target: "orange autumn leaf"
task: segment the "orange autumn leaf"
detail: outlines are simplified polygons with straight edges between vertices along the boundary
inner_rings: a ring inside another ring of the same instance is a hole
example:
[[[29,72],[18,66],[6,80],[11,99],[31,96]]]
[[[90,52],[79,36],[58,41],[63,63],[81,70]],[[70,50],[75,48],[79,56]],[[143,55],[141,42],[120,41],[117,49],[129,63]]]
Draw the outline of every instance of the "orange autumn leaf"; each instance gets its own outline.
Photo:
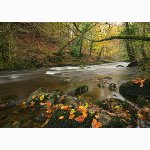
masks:
[[[81,115],[76,118],[75,119],[76,121],[82,123],[80,122],[84,122],[85,117],[84,119],[83,115]]]
[[[51,107],[51,102],[47,102],[47,106],[50,107]]]
[[[78,111],[81,111],[82,113],[86,113],[87,111],[86,107],[82,106],[79,106]]]
[[[75,115],[72,113],[70,113],[69,119],[73,119]]]
[[[35,102],[31,101],[30,106],[30,107],[34,106]]]
[[[64,119],[64,116],[60,116],[59,118],[60,120]]]
[[[49,118],[53,115],[49,113],[47,115],[46,113],[47,118]]]
[[[92,124],[92,128],[98,128],[102,127],[102,124],[95,119],[93,118]]]
[[[51,113],[53,111],[51,109],[47,109],[46,113]]]
[[[143,87],[144,85],[145,79],[138,78],[134,80],[131,81],[136,84],[140,83],[140,87]]]
[[[69,110],[69,106],[62,106],[61,109],[64,110]]]
[[[85,113],[83,113],[83,117],[86,118],[87,116],[87,114]]]

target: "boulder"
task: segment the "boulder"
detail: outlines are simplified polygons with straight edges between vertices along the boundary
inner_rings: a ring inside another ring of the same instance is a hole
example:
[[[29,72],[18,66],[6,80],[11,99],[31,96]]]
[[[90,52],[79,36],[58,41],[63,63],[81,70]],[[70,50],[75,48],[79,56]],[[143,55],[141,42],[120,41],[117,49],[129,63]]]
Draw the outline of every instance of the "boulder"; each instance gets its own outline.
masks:
[[[122,65],[118,65],[115,67],[125,67]]]
[[[143,87],[140,87],[140,84],[132,83],[134,82],[130,81],[121,85],[119,89],[120,94],[126,98],[142,107],[145,106],[150,106],[150,80],[146,79],[143,85]]]
[[[117,90],[117,84],[113,83],[112,83],[110,84],[109,85],[109,90],[113,91]]]
[[[98,87],[103,88],[107,87],[107,83],[108,83],[106,79],[102,79],[98,81]]]
[[[86,85],[82,85],[74,89],[68,91],[67,95],[73,95],[71,96],[75,95],[78,95],[84,93],[88,91],[88,86]]]
[[[132,61],[134,62],[129,63],[127,67],[134,67],[138,66],[138,62],[136,61]]]

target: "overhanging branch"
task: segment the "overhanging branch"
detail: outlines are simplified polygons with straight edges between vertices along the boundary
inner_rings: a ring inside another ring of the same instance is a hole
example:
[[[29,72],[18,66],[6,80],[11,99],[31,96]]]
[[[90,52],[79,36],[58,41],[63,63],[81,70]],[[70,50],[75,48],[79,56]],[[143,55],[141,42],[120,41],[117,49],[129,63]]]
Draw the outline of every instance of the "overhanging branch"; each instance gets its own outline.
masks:
[[[130,40],[128,39],[133,40],[137,40],[146,41],[150,41],[150,37],[138,36],[113,36],[99,40],[93,40],[85,37],[83,37],[89,41],[94,42],[100,42],[112,40],[117,39],[121,39],[128,40],[126,39]]]

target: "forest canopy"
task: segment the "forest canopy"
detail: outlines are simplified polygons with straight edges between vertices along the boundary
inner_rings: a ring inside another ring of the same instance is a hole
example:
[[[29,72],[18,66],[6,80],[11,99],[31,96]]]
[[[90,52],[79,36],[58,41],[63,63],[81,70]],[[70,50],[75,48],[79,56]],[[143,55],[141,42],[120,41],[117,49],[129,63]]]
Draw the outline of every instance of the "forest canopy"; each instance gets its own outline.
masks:
[[[0,70],[11,69],[38,68],[52,66],[65,65],[70,64],[75,65],[88,63],[92,64],[102,62],[125,61],[135,61],[140,62],[144,60],[149,58],[150,36],[150,23],[144,22],[82,22],[48,22],[44,23],[40,22],[33,23],[13,22],[8,22],[2,23],[1,21],[0,26]]]

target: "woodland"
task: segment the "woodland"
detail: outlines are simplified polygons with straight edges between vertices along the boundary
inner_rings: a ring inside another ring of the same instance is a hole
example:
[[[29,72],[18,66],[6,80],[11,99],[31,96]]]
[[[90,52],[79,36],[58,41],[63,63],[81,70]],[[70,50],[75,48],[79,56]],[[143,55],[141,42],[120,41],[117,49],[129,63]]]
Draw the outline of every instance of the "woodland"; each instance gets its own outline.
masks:
[[[0,25],[0,127],[3,128],[150,128],[150,22],[1,22]]]
[[[0,69],[3,70],[24,69],[29,68],[38,68],[52,66],[74,65],[87,64],[96,64],[102,62],[127,61],[133,62],[134,61],[139,62],[148,61],[150,53],[149,54],[150,38],[150,24],[146,22],[124,22],[120,23],[102,22],[65,22],[25,23],[19,23],[0,23]],[[148,69],[147,67],[142,69]]]

